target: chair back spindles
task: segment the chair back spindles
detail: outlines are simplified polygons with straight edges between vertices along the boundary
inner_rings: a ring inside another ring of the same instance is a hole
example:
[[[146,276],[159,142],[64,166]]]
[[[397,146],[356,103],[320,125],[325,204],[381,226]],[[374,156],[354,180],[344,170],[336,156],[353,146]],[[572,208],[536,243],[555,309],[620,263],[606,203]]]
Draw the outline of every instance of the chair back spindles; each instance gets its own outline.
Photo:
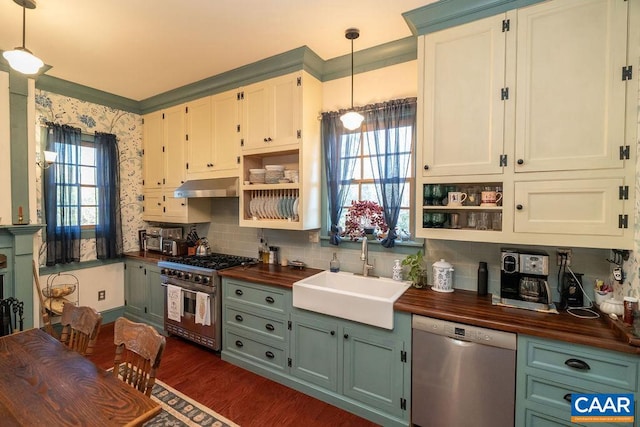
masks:
[[[11,334],[18,331],[22,331],[24,327],[24,303],[13,297],[10,297],[0,300],[0,336]]]
[[[65,303],[61,319],[61,323],[63,327],[60,340],[64,344],[70,349],[86,356],[93,354],[93,349],[97,340],[102,320],[102,315],[92,308],[84,306],[78,307],[71,303]]]
[[[116,320],[114,328],[114,343],[116,347],[113,374],[136,389],[149,396],[155,382],[156,374],[166,342],[165,338],[152,327],[146,324],[132,322],[122,317]]]

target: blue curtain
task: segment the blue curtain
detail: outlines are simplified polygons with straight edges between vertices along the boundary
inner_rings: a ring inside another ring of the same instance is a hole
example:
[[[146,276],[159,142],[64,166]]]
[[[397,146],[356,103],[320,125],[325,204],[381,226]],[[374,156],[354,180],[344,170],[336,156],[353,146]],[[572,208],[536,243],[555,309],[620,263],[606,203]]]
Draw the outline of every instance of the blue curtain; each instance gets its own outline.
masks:
[[[322,114],[322,137],[327,184],[329,215],[331,224],[329,234],[330,238],[329,243],[338,246],[341,240],[338,227],[338,222],[342,212],[342,208],[345,204],[353,172],[361,138],[361,130],[349,131],[344,128],[339,118],[342,112],[328,112]]]
[[[46,229],[46,266],[76,262],[80,261],[80,240],[81,236],[80,223],[80,210],[76,208],[80,195],[80,170],[76,165],[80,155],[81,139],[81,130],[67,125],[59,125],[52,123],[47,123],[47,133],[46,150],[57,152],[56,162],[49,168],[44,171],[44,190]]]
[[[95,132],[96,160],[97,211],[96,236],[96,254],[98,259],[109,259],[122,257],[123,252],[120,195],[119,153],[116,136],[111,134]]]
[[[395,230],[399,215],[407,177],[411,166],[411,153],[415,147],[416,107],[416,98],[407,98],[374,105],[361,111],[365,118],[363,124],[363,133],[365,142],[368,146],[371,153],[378,153],[377,156],[370,156],[371,164],[374,175],[376,192],[384,210],[385,221],[390,228],[387,237],[381,241],[381,245],[387,248],[393,247],[397,236]]]

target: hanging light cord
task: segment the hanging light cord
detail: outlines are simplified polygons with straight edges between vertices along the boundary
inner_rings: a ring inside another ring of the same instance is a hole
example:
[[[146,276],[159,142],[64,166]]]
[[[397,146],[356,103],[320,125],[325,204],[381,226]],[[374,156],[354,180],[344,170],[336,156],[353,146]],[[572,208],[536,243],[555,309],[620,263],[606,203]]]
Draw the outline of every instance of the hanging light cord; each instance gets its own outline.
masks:
[[[354,87],[354,38],[351,38],[351,110],[353,110]]]
[[[23,21],[22,42],[23,40],[22,48],[25,49],[26,49],[26,8],[27,7],[23,6]]]

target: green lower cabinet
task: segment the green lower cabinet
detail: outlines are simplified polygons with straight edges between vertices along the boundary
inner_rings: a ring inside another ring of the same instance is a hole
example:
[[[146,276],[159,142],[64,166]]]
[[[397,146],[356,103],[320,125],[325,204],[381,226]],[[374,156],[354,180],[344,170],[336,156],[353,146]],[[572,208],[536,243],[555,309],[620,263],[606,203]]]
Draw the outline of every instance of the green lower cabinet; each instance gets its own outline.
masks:
[[[342,356],[343,366],[343,394],[356,400],[380,409],[401,418],[406,408],[403,385],[405,380],[404,373],[410,368],[406,365],[407,355],[403,340],[399,340],[395,333],[376,328],[356,325],[342,327],[343,352]]]
[[[291,314],[291,368],[290,373],[294,376],[333,391],[337,391],[338,385],[338,325],[336,321],[328,321],[317,316],[307,316],[296,314]]]
[[[164,289],[161,285],[160,270],[156,264],[127,260],[125,264],[125,317],[137,322],[142,322],[147,323],[153,326],[162,333],[164,330]]]
[[[283,384],[384,426],[410,426],[411,359],[411,314],[398,312],[394,313],[394,327],[391,331],[292,307],[292,293],[289,289],[223,278],[223,340],[222,359]]]
[[[637,394],[639,387],[639,372],[640,360],[637,356],[574,344],[519,335],[518,340],[516,402],[516,427],[593,425],[590,423],[571,423],[571,401],[573,393],[588,394],[611,394],[630,393],[635,396],[635,419],[640,421]],[[633,423],[599,423],[598,426],[632,426]]]

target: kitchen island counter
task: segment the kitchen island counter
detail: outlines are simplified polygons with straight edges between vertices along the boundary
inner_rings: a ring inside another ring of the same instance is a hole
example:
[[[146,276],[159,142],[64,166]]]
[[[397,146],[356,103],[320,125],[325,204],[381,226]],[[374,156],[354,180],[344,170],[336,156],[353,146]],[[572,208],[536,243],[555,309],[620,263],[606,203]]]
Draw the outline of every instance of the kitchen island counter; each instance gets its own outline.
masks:
[[[586,319],[578,318],[560,310],[560,314],[551,314],[515,308],[492,305],[491,294],[479,297],[476,292],[456,289],[453,293],[439,293],[427,288],[423,289],[410,288],[394,303],[394,309],[414,314],[482,327],[584,345],[633,354],[640,354],[640,347],[631,346],[605,313],[598,319]]]

